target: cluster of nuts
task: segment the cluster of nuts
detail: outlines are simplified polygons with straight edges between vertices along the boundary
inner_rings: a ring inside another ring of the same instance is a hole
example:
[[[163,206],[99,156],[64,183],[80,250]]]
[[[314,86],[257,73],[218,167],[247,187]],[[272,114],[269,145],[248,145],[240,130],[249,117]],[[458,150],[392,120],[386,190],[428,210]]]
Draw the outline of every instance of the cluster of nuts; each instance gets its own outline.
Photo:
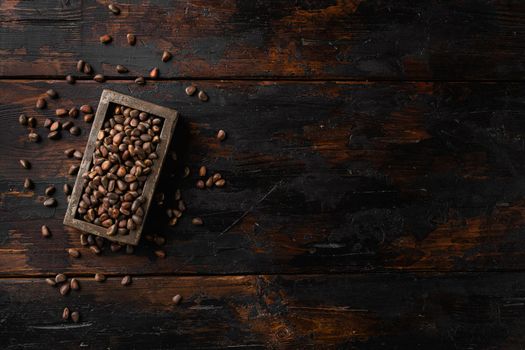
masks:
[[[88,222],[105,227],[108,235],[126,235],[140,226],[145,214],[143,207],[144,200],[142,194],[144,184],[149,174],[151,174],[153,165],[158,156],[156,152],[159,143],[163,120],[144,112],[122,106],[115,106],[113,115],[106,120],[98,134],[90,170],[82,175],[83,181],[83,193],[79,202],[77,212],[82,219]]]

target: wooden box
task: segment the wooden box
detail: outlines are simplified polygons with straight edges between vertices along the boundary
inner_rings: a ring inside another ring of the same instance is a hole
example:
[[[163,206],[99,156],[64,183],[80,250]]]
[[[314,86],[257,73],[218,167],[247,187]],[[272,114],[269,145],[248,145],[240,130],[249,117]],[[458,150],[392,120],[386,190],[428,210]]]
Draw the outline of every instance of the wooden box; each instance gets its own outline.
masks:
[[[75,228],[88,233],[104,237],[109,240],[126,244],[137,245],[139,241],[159,177],[161,169],[165,159],[178,118],[178,111],[160,106],[110,90],[103,90],[81,163],[63,223],[68,226]],[[158,157],[152,166],[151,172],[148,176],[144,184],[142,191],[144,218],[139,226],[126,235],[109,236],[105,227],[93,224],[76,217],[78,207],[82,194],[82,175],[90,169],[98,133],[101,129],[106,118],[109,108],[116,104],[146,112],[151,115],[164,119],[160,135],[160,142],[156,150]]]

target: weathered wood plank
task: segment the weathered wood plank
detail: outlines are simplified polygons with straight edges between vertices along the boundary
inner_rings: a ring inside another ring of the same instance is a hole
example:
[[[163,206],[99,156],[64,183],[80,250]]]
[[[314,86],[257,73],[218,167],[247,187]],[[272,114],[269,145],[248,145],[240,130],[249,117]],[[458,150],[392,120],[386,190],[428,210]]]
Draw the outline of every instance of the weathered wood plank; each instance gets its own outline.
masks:
[[[521,273],[438,275],[384,274],[315,276],[259,276],[135,278],[130,286],[122,287],[118,277],[99,284],[92,279],[80,278],[81,290],[62,297],[55,288],[47,286],[42,279],[0,279],[0,338],[4,349],[36,349],[47,343],[54,348],[125,349],[225,348],[229,347],[282,348],[331,347],[365,349],[377,348],[392,349],[420,348],[429,349],[498,349],[519,348],[525,345],[523,330],[525,322],[523,296],[525,289],[525,275]],[[81,321],[76,324],[60,319],[64,306],[80,312]],[[170,298],[179,293],[184,298],[180,306],[174,306]]]
[[[130,75],[144,75],[156,65],[160,68],[162,77],[216,78],[227,77],[271,77],[361,79],[420,79],[523,80],[525,71],[523,44],[525,28],[525,4],[519,1],[483,0],[448,3],[437,1],[416,2],[395,0],[315,1],[185,1],[151,1],[133,0],[120,5],[123,13],[116,17],[106,9],[106,2],[70,1],[31,1],[7,0],[0,3],[0,76],[20,77],[57,76],[74,73],[75,61],[82,58],[90,62],[97,71],[115,76],[115,64],[125,64],[131,71]],[[128,47],[125,37],[128,32],[136,33],[138,40],[136,47]],[[98,38],[106,32],[114,37],[113,43],[103,47]],[[175,55],[169,63],[160,62],[162,50],[169,50]]]
[[[197,82],[211,97],[206,104],[184,94],[185,83],[162,82],[141,87],[126,83],[99,84],[85,81],[72,86],[60,82],[4,81],[0,83],[0,150],[0,263],[2,275],[41,275],[58,271],[89,273],[100,270],[109,273],[289,273],[338,272],[391,269],[486,270],[525,269],[524,229],[525,163],[523,109],[525,100],[523,83],[384,83],[204,82]],[[173,228],[169,226],[163,209],[152,207],[148,231],[166,236],[167,259],[155,259],[152,243],[144,242],[133,257],[107,250],[102,258],[94,256],[83,247],[81,260],[70,260],[63,249],[80,246],[77,234],[61,225],[66,206],[62,192],[57,191],[58,208],[52,209],[42,207],[44,186],[53,182],[60,190],[63,183],[74,181],[66,172],[72,161],[61,153],[68,147],[83,148],[88,134],[84,122],[74,121],[84,129],[80,137],[65,135],[61,141],[26,142],[26,130],[16,122],[21,111],[39,119],[39,132],[45,137],[42,120],[53,111],[36,111],[33,106],[36,96],[53,86],[63,98],[50,102],[50,109],[97,102],[103,86],[179,110],[182,116],[174,138],[179,161],[166,164],[160,188],[167,194],[166,205],[172,205],[176,187],[180,187],[188,209],[182,220]],[[224,189],[200,190],[195,187],[199,165],[221,172],[228,182]],[[29,175],[37,183],[34,192],[23,191],[22,182]],[[40,225],[47,224],[55,234],[50,240],[40,238]],[[227,130],[228,138],[221,144],[214,138],[219,127]],[[31,170],[22,169],[17,161],[25,157],[34,164]],[[204,226],[191,226],[191,217],[202,216]],[[193,170],[189,178],[181,179],[185,164]]]

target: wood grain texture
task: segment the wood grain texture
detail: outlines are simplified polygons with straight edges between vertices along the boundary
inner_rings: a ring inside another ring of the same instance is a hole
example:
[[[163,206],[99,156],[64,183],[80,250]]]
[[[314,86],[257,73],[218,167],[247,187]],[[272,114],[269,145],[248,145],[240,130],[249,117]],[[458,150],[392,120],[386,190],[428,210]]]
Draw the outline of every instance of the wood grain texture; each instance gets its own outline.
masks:
[[[105,1],[5,0],[0,3],[0,76],[19,77],[38,77],[64,76],[75,71],[75,62],[81,58],[91,63],[97,72],[115,77],[115,64],[123,64],[131,70],[130,76],[145,75],[155,66],[159,66],[161,77],[212,78],[231,77],[274,77],[320,79],[385,79],[522,80],[525,72],[523,45],[525,26],[525,5],[521,1],[481,0],[446,3],[439,1],[414,2],[393,0],[307,1],[182,1],[126,1],[119,16],[115,16],[107,10]],[[136,33],[138,41],[135,47],[128,47],[125,37],[129,32]],[[110,45],[100,45],[99,36],[109,33],[114,39]],[[163,49],[171,51],[174,58],[166,64],[160,60]]]
[[[0,97],[0,140],[3,152],[0,162],[0,263],[2,275],[40,275],[58,272],[91,273],[101,270],[106,273],[165,274],[320,273],[394,269],[454,271],[524,269],[525,259],[522,236],[525,228],[523,118],[523,83],[438,83],[232,82],[195,82],[211,96],[206,104],[184,94],[186,83],[162,82],[139,87],[126,81],[102,85],[84,81],[71,86],[61,82],[2,81],[0,91],[10,91]],[[36,96],[53,86],[63,98],[50,102],[50,108],[96,103],[103,88],[109,88],[176,109],[182,114],[172,145],[180,161],[167,163],[158,190],[166,192],[166,206],[172,205],[176,187],[180,187],[189,210],[177,226],[169,227],[163,209],[152,208],[147,226],[150,232],[165,235],[167,259],[155,258],[153,245],[145,241],[133,257],[107,250],[102,257],[96,257],[79,245],[78,234],[61,225],[66,205],[62,193],[57,193],[59,205],[54,210],[42,206],[44,186],[74,181],[66,172],[72,162],[61,153],[68,147],[83,149],[88,133],[84,123],[81,137],[66,136],[60,141],[27,142],[25,129],[16,122],[21,111],[38,118],[40,133],[43,118],[52,112],[33,109]],[[211,172],[219,171],[228,181],[223,189],[200,190],[195,187],[199,165],[206,165]],[[64,248],[79,247],[84,257],[76,261],[67,257]],[[28,175],[37,183],[34,192],[23,191],[22,181]],[[39,232],[41,224],[50,226],[54,238],[43,240]],[[228,138],[220,144],[214,137],[219,127],[227,130]],[[25,157],[34,164],[31,170],[22,169],[17,161]],[[191,217],[203,217],[204,226],[191,226]],[[191,167],[191,177],[181,180],[184,165]]]
[[[63,297],[41,279],[0,279],[0,337],[3,341],[3,349],[36,349],[43,344],[53,345],[53,349],[79,348],[92,349],[115,349],[244,348],[316,348],[389,349],[501,349],[518,348],[525,345],[523,330],[525,324],[523,296],[525,289],[525,275],[521,273],[485,274],[420,275],[400,274],[337,275],[327,276],[257,276],[134,278],[132,284],[126,287],[121,286],[119,277],[102,282],[80,278],[81,290]],[[64,306],[80,312],[81,321],[76,324],[60,319]],[[176,293],[184,297],[180,306],[174,306],[171,300]]]

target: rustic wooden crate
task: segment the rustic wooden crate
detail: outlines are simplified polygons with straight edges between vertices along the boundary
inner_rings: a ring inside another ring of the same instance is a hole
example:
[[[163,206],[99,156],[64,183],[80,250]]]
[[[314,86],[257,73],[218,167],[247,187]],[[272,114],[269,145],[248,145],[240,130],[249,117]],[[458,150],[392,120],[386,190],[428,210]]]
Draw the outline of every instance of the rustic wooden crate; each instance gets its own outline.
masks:
[[[96,113],[95,119],[88,139],[84,154],[65,216],[63,223],[68,226],[73,227],[82,231],[103,237],[109,240],[132,245],[137,245],[139,241],[159,177],[161,169],[165,159],[178,118],[178,112],[174,110],[106,89],[102,93]],[[110,236],[106,234],[107,228],[84,221],[76,218],[75,214],[82,195],[82,176],[90,167],[97,137],[107,115],[108,109],[112,103],[121,105],[149,113],[150,114],[164,119],[160,137],[161,141],[157,149],[158,158],[154,163],[152,167],[152,171],[144,184],[142,196],[144,200],[143,207],[145,213],[144,219],[140,225],[136,230],[132,230],[128,235],[122,235]]]

